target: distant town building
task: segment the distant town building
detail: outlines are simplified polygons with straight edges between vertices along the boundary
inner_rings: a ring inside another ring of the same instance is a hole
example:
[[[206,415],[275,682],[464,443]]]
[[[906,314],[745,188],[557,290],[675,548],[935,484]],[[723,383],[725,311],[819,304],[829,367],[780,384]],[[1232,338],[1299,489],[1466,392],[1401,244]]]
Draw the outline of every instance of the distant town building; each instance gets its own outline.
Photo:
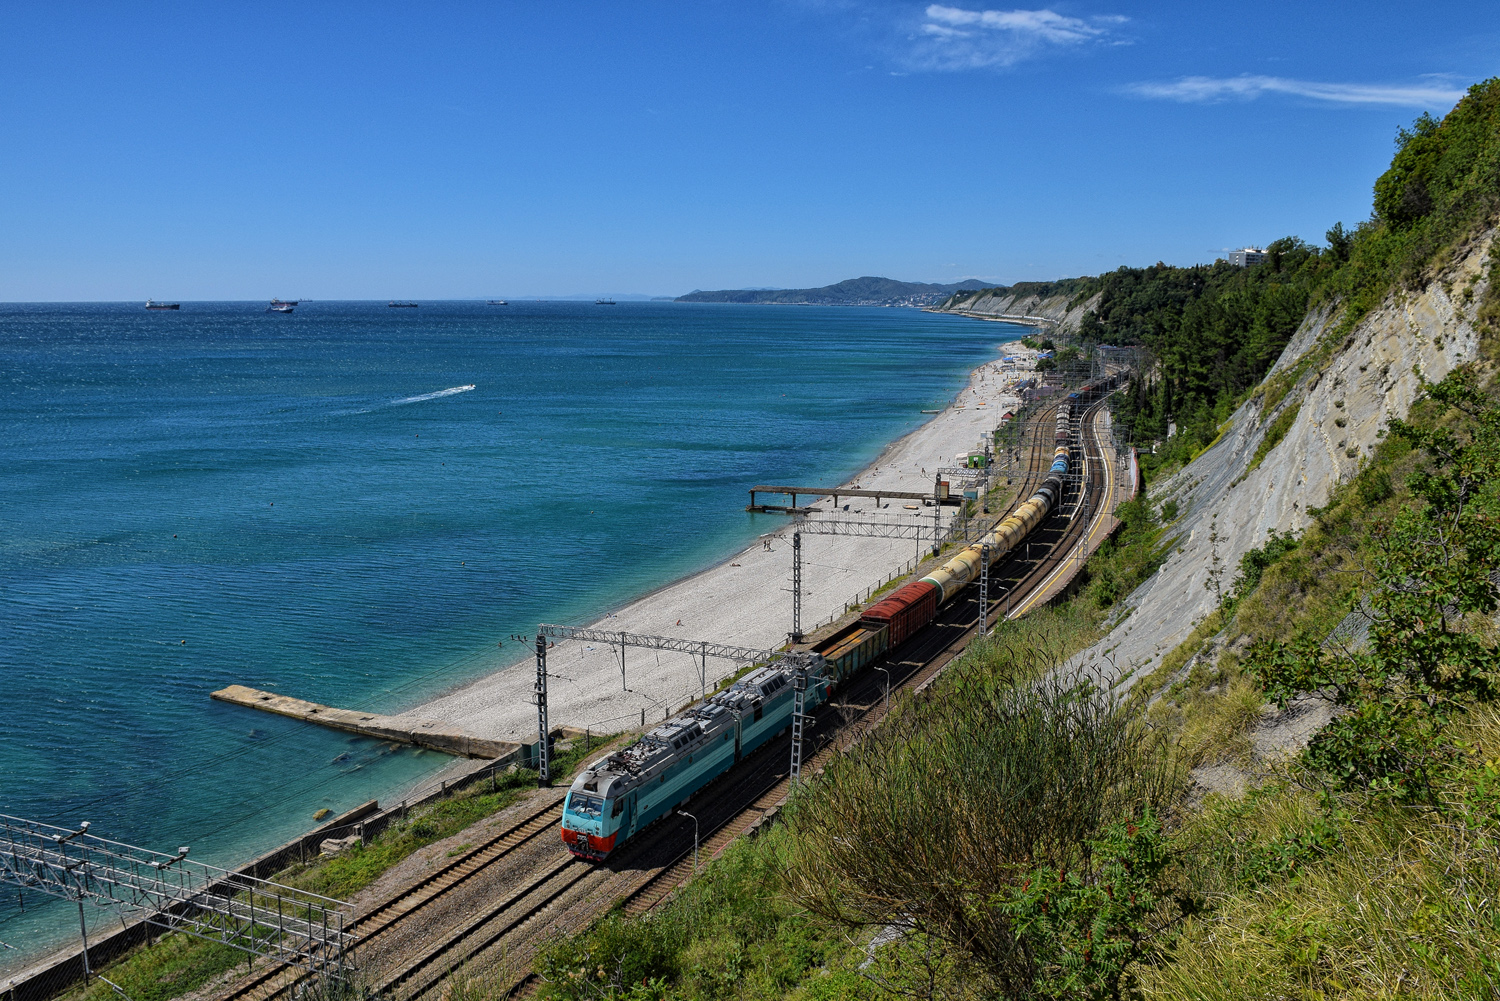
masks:
[[[1242,249],[1231,251],[1228,256],[1229,263],[1234,266],[1241,267],[1251,267],[1262,263],[1267,255],[1263,249],[1247,247]]]

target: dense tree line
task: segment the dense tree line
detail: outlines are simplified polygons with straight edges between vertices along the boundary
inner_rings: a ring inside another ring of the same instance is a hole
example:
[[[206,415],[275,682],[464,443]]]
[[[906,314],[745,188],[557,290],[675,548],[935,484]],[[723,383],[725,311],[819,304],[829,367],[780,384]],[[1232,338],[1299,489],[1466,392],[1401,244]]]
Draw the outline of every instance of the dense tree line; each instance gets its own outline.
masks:
[[[1133,382],[1124,410],[1141,442],[1164,437],[1172,420],[1194,441],[1211,440],[1215,428],[1244,393],[1259,383],[1301,323],[1313,295],[1338,266],[1326,252],[1290,236],[1270,244],[1264,264],[1242,269],[1221,261],[1212,265],[1181,268],[1158,264],[1148,268],[1122,268],[1099,279],[1098,304],[1082,320],[1079,333],[1085,342],[1146,347],[1155,364]]]
[[[1240,269],[1224,261],[1192,267],[1124,267],[1096,278],[1068,281],[1076,290],[1074,305],[1099,297],[1079,326],[1085,343],[1146,347],[1153,363],[1132,384],[1121,415],[1133,423],[1137,442],[1166,439],[1169,423],[1177,423],[1179,433],[1158,456],[1159,461],[1184,460],[1213,440],[1221,423],[1264,378],[1312,306],[1327,304],[1333,312],[1333,330],[1345,331],[1376,306],[1394,285],[1421,286],[1493,220],[1500,207],[1500,78],[1475,85],[1442,122],[1425,115],[1398,133],[1392,167],[1375,182],[1372,217],[1349,230],[1341,222],[1326,231],[1324,248],[1291,236],[1270,243],[1264,263]],[[1480,319],[1500,324],[1500,299],[1491,293]],[[1496,255],[1491,256],[1492,277],[1500,277]]]

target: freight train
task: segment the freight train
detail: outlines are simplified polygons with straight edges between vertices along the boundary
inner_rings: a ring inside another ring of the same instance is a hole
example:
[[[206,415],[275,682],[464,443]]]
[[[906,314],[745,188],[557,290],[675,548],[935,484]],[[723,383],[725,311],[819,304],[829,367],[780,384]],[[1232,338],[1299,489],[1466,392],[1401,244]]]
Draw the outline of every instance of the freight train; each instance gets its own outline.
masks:
[[[860,672],[885,652],[895,649],[934,620],[939,610],[979,576],[984,544],[989,544],[991,565],[1016,548],[1058,506],[1072,462],[1072,417],[1115,383],[1112,377],[1093,381],[1068,396],[1057,408],[1053,461],[1044,480],[1026,501],[977,542],[968,546],[928,576],[905,585],[865,609],[859,620],[808,649],[789,651],[737,681],[726,690],[697,703],[660,724],[623,749],[594,762],[574,780],[564,803],[561,838],[575,856],[600,861],[791,724],[796,685],[805,684],[805,712],[826,700],[831,689]]]

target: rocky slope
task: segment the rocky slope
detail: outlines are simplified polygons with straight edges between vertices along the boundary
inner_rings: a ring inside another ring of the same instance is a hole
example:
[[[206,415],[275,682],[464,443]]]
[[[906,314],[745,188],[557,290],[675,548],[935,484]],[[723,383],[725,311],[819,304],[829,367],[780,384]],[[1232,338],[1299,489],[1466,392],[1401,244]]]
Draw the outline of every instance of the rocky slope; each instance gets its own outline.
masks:
[[[1074,303],[1075,297],[1067,294],[1041,295],[1002,287],[982,290],[977,293],[955,293],[933,310],[986,319],[1025,323],[1047,327],[1062,333],[1074,332],[1085,313],[1097,305],[1098,295]]]
[[[1178,473],[1150,488],[1152,503],[1178,502],[1177,549],[1159,571],[1122,602],[1121,624],[1081,657],[1117,677],[1133,671],[1132,681],[1152,671],[1214,608],[1216,597],[1207,586],[1216,546],[1223,566],[1234,567],[1246,550],[1263,544],[1271,531],[1302,530],[1310,521],[1308,509],[1325,505],[1332,488],[1357,472],[1389,417],[1406,415],[1420,388],[1415,367],[1431,382],[1478,355],[1475,312],[1486,291],[1484,263],[1495,235],[1493,230],[1474,243],[1465,258],[1419,292],[1394,292],[1338,345],[1321,344],[1332,318],[1328,309],[1310,314],[1277,361],[1266,384],[1295,377],[1291,389],[1267,409],[1262,394],[1240,407],[1217,440]],[[1295,414],[1282,440],[1270,449],[1257,469],[1249,468],[1262,441],[1279,416]],[[1466,287],[1474,290],[1467,303],[1461,293]]]

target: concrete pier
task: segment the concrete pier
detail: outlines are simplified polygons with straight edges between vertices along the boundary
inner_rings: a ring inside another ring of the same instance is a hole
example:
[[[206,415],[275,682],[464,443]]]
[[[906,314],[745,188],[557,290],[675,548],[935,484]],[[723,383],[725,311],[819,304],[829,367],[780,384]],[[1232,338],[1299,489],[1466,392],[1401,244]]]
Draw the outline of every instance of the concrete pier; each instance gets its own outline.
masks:
[[[518,751],[521,744],[478,737],[450,724],[437,721],[399,722],[393,717],[332,707],[238,685],[232,685],[213,693],[211,698],[382,740],[411,744],[459,756],[497,760]]]

